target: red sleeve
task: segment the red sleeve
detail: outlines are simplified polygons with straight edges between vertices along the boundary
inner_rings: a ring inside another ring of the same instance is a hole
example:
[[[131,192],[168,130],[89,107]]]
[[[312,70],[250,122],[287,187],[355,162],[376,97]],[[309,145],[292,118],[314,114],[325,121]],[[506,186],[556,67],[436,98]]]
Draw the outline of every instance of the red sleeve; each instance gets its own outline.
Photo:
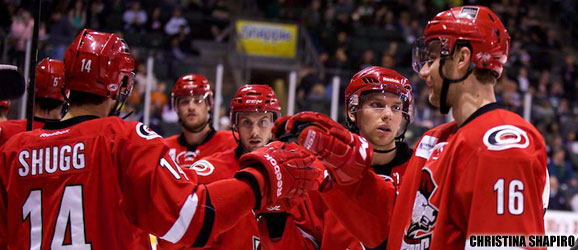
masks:
[[[121,191],[123,195],[121,205],[126,215],[132,223],[156,235],[160,238],[171,242],[189,246],[200,247],[204,246],[220,233],[232,226],[244,216],[249,213],[255,202],[251,188],[247,183],[233,179],[216,182],[206,186],[196,184],[196,175],[187,176],[168,154],[168,147],[163,143],[161,138],[141,123],[136,125],[133,123],[129,134],[119,142],[115,151],[118,155],[121,168],[119,174]]]
[[[474,234],[508,234],[517,235],[544,234],[544,222],[543,217],[549,196],[549,191],[547,187],[548,174],[545,161],[541,162],[539,155],[534,155],[511,153],[506,156],[496,157],[488,153],[475,157],[472,162],[476,167],[475,178],[463,178],[473,181],[471,190],[458,190],[465,192],[472,192],[470,196],[464,195],[464,197],[471,197],[471,206],[468,220],[467,235]]]
[[[372,170],[359,181],[351,185],[336,185],[330,190],[326,192],[321,192],[321,196],[328,207],[348,230],[364,244],[370,247],[376,247],[385,241],[389,232],[390,219],[393,208],[396,192],[393,183],[389,182],[378,176]],[[348,204],[346,207],[342,204]]]

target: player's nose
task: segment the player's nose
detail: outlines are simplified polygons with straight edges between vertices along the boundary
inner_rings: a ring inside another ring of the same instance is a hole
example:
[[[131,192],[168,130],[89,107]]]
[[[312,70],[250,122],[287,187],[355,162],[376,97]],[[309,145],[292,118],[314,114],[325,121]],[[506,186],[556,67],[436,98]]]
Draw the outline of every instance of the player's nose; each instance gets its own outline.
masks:
[[[420,70],[418,74],[420,78],[425,79],[429,76],[430,72],[430,66],[427,62]]]

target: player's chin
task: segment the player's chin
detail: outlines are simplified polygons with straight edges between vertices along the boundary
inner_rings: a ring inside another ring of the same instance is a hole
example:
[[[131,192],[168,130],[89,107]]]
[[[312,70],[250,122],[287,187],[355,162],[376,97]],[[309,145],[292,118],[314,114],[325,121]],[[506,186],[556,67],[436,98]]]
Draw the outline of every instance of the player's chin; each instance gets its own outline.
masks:
[[[440,106],[439,98],[435,95],[432,93],[431,92],[428,98],[429,103],[435,107],[439,108]]]

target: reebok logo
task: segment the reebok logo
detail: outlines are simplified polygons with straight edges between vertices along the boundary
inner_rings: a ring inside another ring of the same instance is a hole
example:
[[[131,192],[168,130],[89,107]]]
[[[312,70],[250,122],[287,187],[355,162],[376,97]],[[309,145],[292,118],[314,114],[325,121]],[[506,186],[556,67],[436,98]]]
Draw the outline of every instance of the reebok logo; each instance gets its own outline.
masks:
[[[388,77],[383,77],[382,81],[392,82],[394,83],[398,83],[399,85],[400,81],[401,80],[397,79]]]
[[[44,133],[40,134],[40,137],[48,137],[64,134],[69,132],[69,129],[65,129],[67,130],[52,132],[54,133]]]
[[[274,171],[277,182],[277,192],[276,190],[277,197],[280,197],[282,193],[282,186],[283,184],[282,179],[282,175],[279,167],[276,160],[268,154],[265,154],[264,156],[270,163],[270,164],[274,166]]]

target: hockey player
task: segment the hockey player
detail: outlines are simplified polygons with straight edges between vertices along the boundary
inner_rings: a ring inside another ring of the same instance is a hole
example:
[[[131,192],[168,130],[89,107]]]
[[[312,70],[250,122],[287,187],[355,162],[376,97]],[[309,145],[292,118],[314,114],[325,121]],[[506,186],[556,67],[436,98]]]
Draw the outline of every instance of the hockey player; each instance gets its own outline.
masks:
[[[254,209],[261,209],[261,205],[291,197],[297,197],[307,190],[315,188],[318,170],[310,167],[313,157],[295,144],[274,143],[243,156],[240,160],[241,169],[236,175],[236,179],[223,180],[207,185],[198,185],[196,175],[187,176],[168,154],[169,149],[160,137],[141,123],[124,121],[108,114],[117,114],[131,90],[134,63],[126,43],[114,34],[83,30],[66,51],[64,58],[66,80],[65,87],[70,89],[70,109],[60,123],[46,123],[44,128],[16,135],[4,144],[0,157],[0,230],[0,249],[54,249],[63,248],[86,249],[150,249],[149,233],[177,244],[200,247],[210,243],[216,235],[230,227]]]
[[[9,112],[10,106],[10,101],[8,100],[1,100],[0,103],[0,122],[7,121],[8,119],[7,117]]]
[[[231,103],[231,111],[230,116],[232,123],[232,129],[239,137],[235,147],[203,158],[192,164],[190,168],[198,172],[198,183],[207,184],[218,180],[232,178],[236,172],[240,170],[239,160],[243,154],[252,152],[270,142],[272,138],[271,130],[276,119],[280,117],[281,106],[272,88],[266,85],[247,84],[240,88],[236,93]],[[219,236],[208,249],[258,249],[260,241],[257,227],[257,223],[253,214],[249,214],[232,228]],[[160,250],[175,248],[165,241],[159,241]]]
[[[372,171],[385,179],[393,181],[398,186],[413,151],[403,140],[405,132],[413,113],[413,97],[411,84],[407,79],[395,71],[381,67],[372,66],[364,69],[353,76],[345,92],[347,115],[347,126],[349,130],[362,136],[373,147],[373,154]],[[346,229],[341,224],[335,215],[327,207],[317,192],[309,192],[309,196],[313,205],[317,216],[322,221],[322,225],[317,225],[322,231],[322,237],[316,240],[319,249],[364,249],[361,243]],[[290,226],[285,226],[285,231],[291,231]],[[274,244],[280,249],[284,247],[280,244]],[[303,241],[310,241],[310,238],[302,238]],[[286,241],[285,245],[291,244]]]
[[[368,182],[363,180],[374,178],[367,174],[362,160],[367,158],[358,145],[333,129],[325,133],[315,127],[307,127],[300,135],[300,141],[307,142],[316,154],[323,159],[338,184],[347,184],[342,180],[354,180],[349,189],[356,192],[341,195],[338,191],[346,188],[338,187],[321,195],[327,203],[340,203],[355,202],[363,206],[364,210],[352,211],[345,208],[333,210],[350,230],[368,245],[376,245],[388,238],[387,249],[471,249],[469,241],[471,235],[521,235],[544,234],[543,216],[548,200],[548,182],[545,145],[542,137],[533,126],[514,113],[502,109],[495,103],[494,86],[502,71],[509,54],[510,38],[499,18],[489,8],[477,6],[461,6],[439,13],[426,25],[423,42],[416,45],[413,62],[415,69],[426,82],[430,92],[429,100],[434,105],[439,106],[442,113],[448,113],[451,107],[455,123],[444,124],[421,138],[415,155],[426,154],[428,159],[413,157],[408,166],[392,216],[388,216],[394,199],[392,184],[385,182]],[[341,145],[354,145],[339,149],[354,160],[354,164],[338,164],[333,155],[319,148],[333,149]],[[285,129],[290,130],[295,122],[313,122],[322,128],[328,128],[324,122],[298,115],[289,120]],[[377,226],[364,230],[362,225],[372,220]]]
[[[62,115],[62,108],[65,103],[65,95],[69,95],[67,91],[63,92],[64,76],[64,65],[60,60],[46,58],[40,62],[36,68],[35,101],[33,129],[41,128],[45,122],[60,120]],[[18,133],[26,131],[26,120],[13,120],[0,123],[0,146],[12,136]]]
[[[236,147],[236,142],[231,131],[215,131],[210,123],[210,113],[213,108],[213,92],[210,84],[204,76],[196,74],[185,74],[178,79],[174,86],[171,94],[171,98],[173,107],[177,112],[183,130],[181,134],[172,136],[166,139],[166,143],[170,146],[170,154],[180,166],[188,168],[192,166],[195,161],[218,152],[222,152]],[[195,169],[199,174],[206,175],[210,174],[208,169]]]

